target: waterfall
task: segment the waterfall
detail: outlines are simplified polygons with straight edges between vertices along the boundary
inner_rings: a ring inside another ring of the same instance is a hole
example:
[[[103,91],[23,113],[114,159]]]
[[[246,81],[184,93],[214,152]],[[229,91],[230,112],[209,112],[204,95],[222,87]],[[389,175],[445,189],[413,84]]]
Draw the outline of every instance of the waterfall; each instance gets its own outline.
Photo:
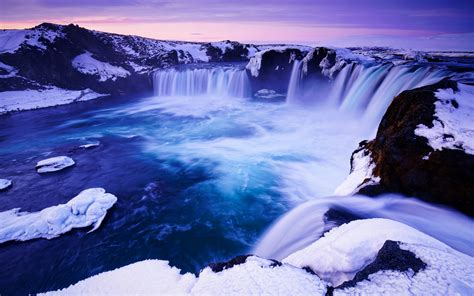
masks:
[[[378,124],[393,98],[403,91],[435,83],[445,77],[450,76],[451,73],[447,70],[442,68],[423,65],[395,65],[391,63],[365,65],[356,63],[351,63],[342,68],[340,72],[334,78],[327,94],[321,93],[317,87],[311,97],[319,101],[318,102],[328,105],[345,112],[354,113],[361,116],[361,119],[366,120],[367,126]],[[301,104],[304,100],[302,95],[309,90],[302,89],[304,85],[300,62],[295,61],[292,71],[288,88],[287,101],[290,104]]]
[[[235,97],[249,97],[251,93],[250,83],[245,70],[234,68],[215,67],[211,68],[181,69],[171,69],[161,70],[154,73],[153,78],[154,93],[158,96],[186,96],[209,95]]]
[[[406,224],[437,239],[458,250],[472,256],[474,252],[472,248],[474,241],[472,234],[474,223],[472,219],[457,212],[443,207],[439,207],[414,199],[396,195],[388,195],[377,198],[358,196],[320,198],[304,203],[287,213],[274,224],[266,233],[251,253],[266,258],[282,260],[292,253],[308,246],[321,237],[323,233],[336,226],[333,222],[325,221],[325,213],[331,208],[348,215],[363,218],[388,218]]]
[[[300,66],[302,62],[298,60],[294,60],[292,70],[288,87],[286,101],[289,103],[296,102],[299,96],[301,96],[301,85],[302,71]]]

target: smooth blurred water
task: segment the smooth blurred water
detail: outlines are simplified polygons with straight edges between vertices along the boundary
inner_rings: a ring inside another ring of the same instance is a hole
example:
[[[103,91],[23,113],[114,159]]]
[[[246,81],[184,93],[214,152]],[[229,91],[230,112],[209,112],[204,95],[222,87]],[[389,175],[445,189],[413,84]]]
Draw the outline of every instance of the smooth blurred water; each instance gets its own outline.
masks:
[[[75,230],[51,240],[40,239],[26,242],[12,242],[0,245],[0,291],[7,294],[37,292],[62,288],[97,273],[149,258],[164,259],[185,271],[195,272],[210,263],[249,252],[261,234],[275,219],[294,206],[306,200],[331,194],[348,173],[350,155],[364,135],[360,134],[356,118],[339,118],[336,112],[288,106],[283,103],[257,102],[247,98],[204,95],[200,96],[175,96],[120,100],[108,98],[96,101],[28,112],[0,116],[0,177],[13,179],[13,188],[0,193],[0,211],[18,207],[26,211],[35,211],[67,201],[86,188],[101,186],[118,197],[118,202],[110,211],[101,227],[95,232],[87,233],[88,229]],[[65,154],[76,160],[76,166],[57,173],[38,175],[33,168],[38,160]],[[99,146],[83,150],[80,145],[100,142]]]

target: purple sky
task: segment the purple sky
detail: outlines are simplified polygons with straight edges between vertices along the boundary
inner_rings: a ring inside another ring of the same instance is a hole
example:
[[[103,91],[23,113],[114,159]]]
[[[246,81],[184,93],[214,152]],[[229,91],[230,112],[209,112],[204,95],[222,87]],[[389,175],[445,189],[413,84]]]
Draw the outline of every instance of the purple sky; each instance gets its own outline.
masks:
[[[30,27],[45,21],[65,24],[76,23],[85,27],[105,31],[138,35],[161,39],[172,39],[206,41],[214,41],[228,39],[246,42],[286,42],[319,45],[351,46],[358,45],[373,45],[426,49],[449,49],[474,50],[474,0],[453,0],[449,1],[429,0],[311,0],[276,1],[224,0],[154,1],[130,0],[0,0],[0,27],[5,28],[19,28]]]

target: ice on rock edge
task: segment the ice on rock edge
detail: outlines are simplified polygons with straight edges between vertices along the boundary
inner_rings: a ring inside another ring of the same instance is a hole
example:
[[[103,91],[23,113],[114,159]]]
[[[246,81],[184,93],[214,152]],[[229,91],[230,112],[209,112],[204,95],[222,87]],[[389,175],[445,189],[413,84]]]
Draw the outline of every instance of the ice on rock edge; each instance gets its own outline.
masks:
[[[7,179],[0,179],[0,191],[8,188],[12,185],[12,181]]]
[[[373,175],[373,171],[375,167],[375,164],[372,159],[370,152],[362,148],[361,150],[353,154],[352,163],[352,169],[350,173],[343,182],[335,189],[334,194],[337,195],[342,196],[354,194],[356,190],[362,186],[378,184],[380,182],[380,178]]]
[[[435,150],[450,149],[461,149],[470,154],[474,154],[474,127],[473,123],[474,105],[474,86],[471,86],[458,83],[458,92],[451,89],[440,89],[434,93],[438,99],[435,103],[435,119],[431,128],[421,124],[415,129],[415,135],[421,136],[427,138],[431,147]]]
[[[62,290],[46,293],[46,295],[68,295],[127,294],[174,295],[178,294],[209,295],[267,295],[271,294],[286,295],[301,295],[305,294],[322,295],[326,294],[327,286],[318,277],[303,270],[289,265],[274,266],[272,261],[252,256],[247,258],[246,262],[220,272],[213,272],[209,267],[202,270],[198,277],[188,273],[181,275],[179,269],[169,266],[167,261],[157,260],[148,260],[139,262],[111,271],[94,276]]]
[[[377,218],[372,219],[357,220],[333,229],[327,233],[321,238],[309,246],[292,254],[283,260],[283,262],[299,267],[309,267],[324,280],[329,282],[336,286],[341,285],[344,281],[351,280],[357,272],[361,270],[375,259],[378,252],[387,240],[397,241],[420,247],[424,247],[437,250],[437,251],[463,258],[465,257],[470,259],[468,262],[471,269],[474,268],[474,259],[455,250],[443,243],[411,227],[399,222],[387,219]],[[449,274],[449,266],[443,266],[445,273]]]
[[[39,161],[36,166],[36,169],[38,173],[45,173],[58,171],[74,165],[75,164],[74,160],[66,156],[59,156],[57,157],[50,158],[43,160]]]
[[[0,225],[0,243],[11,241],[25,241],[33,239],[42,238],[51,239],[69,231],[74,228],[81,228],[93,225],[91,232],[97,229],[105,217],[107,211],[117,202],[117,197],[107,192],[101,188],[92,188],[85,190],[65,204],[61,204],[46,208],[38,212],[31,213],[25,212],[20,212],[19,208],[12,209],[4,212],[0,212],[0,221],[2,221],[2,225]]]

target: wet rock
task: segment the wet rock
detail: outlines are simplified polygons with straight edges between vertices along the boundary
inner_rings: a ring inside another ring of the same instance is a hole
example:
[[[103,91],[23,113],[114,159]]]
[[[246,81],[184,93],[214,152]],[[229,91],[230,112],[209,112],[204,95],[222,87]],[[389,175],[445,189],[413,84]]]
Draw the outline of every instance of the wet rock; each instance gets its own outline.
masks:
[[[57,156],[59,157],[55,157],[43,160],[38,162],[36,166],[36,169],[38,173],[46,173],[59,171],[71,166],[75,164],[74,160],[66,156]]]

